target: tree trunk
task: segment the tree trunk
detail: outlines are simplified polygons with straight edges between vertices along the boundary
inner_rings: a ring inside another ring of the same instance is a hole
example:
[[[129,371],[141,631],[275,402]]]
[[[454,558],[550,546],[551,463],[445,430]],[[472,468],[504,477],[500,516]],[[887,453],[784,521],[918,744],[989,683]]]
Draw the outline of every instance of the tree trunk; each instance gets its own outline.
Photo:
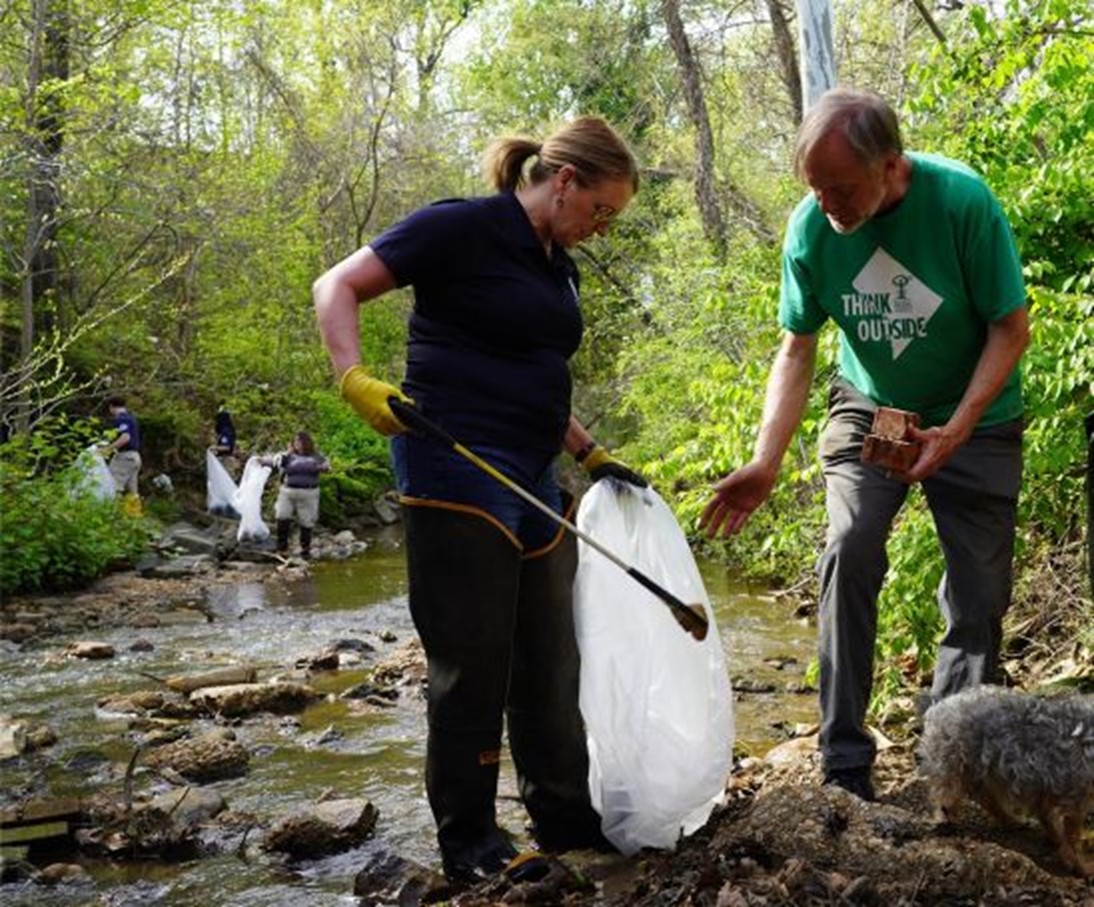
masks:
[[[703,91],[700,71],[686,34],[680,14],[678,0],[663,0],[662,9],[670,40],[681,74],[688,111],[696,136],[695,192],[705,236],[713,247],[719,259],[724,259],[727,243],[725,220],[717,197],[713,136]]]
[[[829,0],[797,0],[801,35],[802,85],[806,110],[812,106],[821,95],[836,84],[836,68],[832,35],[832,14]]]
[[[803,116],[803,103],[801,77],[796,50],[792,33],[785,11],[780,0],[766,0],[770,20],[772,25],[775,47],[778,56],[784,84],[791,102],[795,125],[800,124]]]
[[[60,197],[58,160],[63,144],[63,109],[60,91],[39,92],[43,82],[54,83],[67,81],[69,73],[68,35],[68,15],[65,5],[51,5],[50,0],[33,0],[31,8],[25,113],[25,147],[28,159],[26,224],[23,254],[24,269],[21,290],[20,360],[25,367],[30,361],[38,334],[53,329],[56,318],[56,292],[58,281],[57,226]],[[30,427],[33,404],[33,389],[29,380],[19,394],[15,423],[17,430],[24,431]]]

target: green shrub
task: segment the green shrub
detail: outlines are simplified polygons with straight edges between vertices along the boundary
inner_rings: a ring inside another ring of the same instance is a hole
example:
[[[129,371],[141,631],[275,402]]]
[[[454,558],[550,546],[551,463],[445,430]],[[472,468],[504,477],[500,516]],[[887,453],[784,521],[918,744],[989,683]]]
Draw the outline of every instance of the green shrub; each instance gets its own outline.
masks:
[[[0,526],[0,594],[77,588],[90,582],[115,563],[134,560],[146,546],[151,533],[149,520],[124,516],[117,500],[101,500],[80,487],[81,472],[74,462],[92,430],[87,426],[59,421],[40,425],[30,435],[18,436],[0,448],[0,496],[4,500]]]

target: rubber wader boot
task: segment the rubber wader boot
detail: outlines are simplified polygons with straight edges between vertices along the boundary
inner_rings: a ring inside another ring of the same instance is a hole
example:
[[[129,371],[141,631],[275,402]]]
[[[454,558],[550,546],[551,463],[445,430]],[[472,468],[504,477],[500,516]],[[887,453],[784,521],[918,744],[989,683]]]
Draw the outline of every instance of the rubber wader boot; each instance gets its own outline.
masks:
[[[288,556],[289,539],[291,528],[291,520],[277,520],[277,554],[284,556]]]
[[[299,532],[299,536],[301,552],[301,557],[305,560],[311,560],[311,547],[313,532],[313,528],[301,526]]]
[[[426,788],[437,827],[445,875],[455,883],[472,883],[503,869],[516,852],[495,820],[495,801],[513,627],[521,559],[517,545],[498,526],[481,516],[449,508],[411,504],[403,507],[408,569],[410,610],[428,660],[428,737],[426,763]]]
[[[591,806],[588,787],[589,765],[585,732],[579,709],[579,656],[574,629],[572,587],[577,564],[577,540],[568,532],[562,531],[552,547],[540,554],[530,553],[524,560],[521,573],[508,707],[509,746],[516,766],[521,797],[533,821],[533,834],[543,849],[556,852],[582,848],[613,849],[601,833],[601,818]]]

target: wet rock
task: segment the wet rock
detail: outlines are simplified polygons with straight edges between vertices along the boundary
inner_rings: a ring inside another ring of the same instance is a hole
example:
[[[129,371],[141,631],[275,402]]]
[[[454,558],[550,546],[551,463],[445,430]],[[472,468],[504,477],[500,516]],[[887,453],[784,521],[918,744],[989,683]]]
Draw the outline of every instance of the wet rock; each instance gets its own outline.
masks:
[[[381,523],[386,526],[396,524],[400,519],[400,514],[398,504],[384,496],[376,498],[373,502],[373,508]]]
[[[97,660],[113,658],[115,654],[114,648],[107,643],[96,641],[78,641],[68,644],[63,651],[64,656],[92,660]]]
[[[176,549],[192,554],[202,554],[216,556],[225,549],[219,534],[211,534],[185,523],[177,523],[168,528],[157,544],[160,550]]]
[[[398,690],[390,687],[381,686],[370,681],[365,681],[347,689],[341,694],[341,698],[348,699],[361,699],[370,700],[374,698],[378,698],[389,703],[396,701],[399,695]]]
[[[31,638],[37,633],[37,628],[34,624],[28,623],[4,623],[0,625],[0,639],[5,639],[17,643],[22,643]]]
[[[127,694],[104,697],[96,704],[99,711],[103,716],[120,715],[147,716],[181,719],[197,717],[201,712],[195,705],[176,694],[145,690]]]
[[[46,866],[37,874],[36,881],[46,885],[73,884],[83,884],[90,885],[92,881],[91,877],[83,867],[77,864],[63,863],[54,863]]]
[[[383,630],[377,635],[382,642],[389,643],[395,643],[398,639],[397,635],[392,631],[388,630]]]
[[[155,647],[151,641],[145,639],[141,639],[136,641],[129,646],[129,651],[136,653],[144,653],[154,651]]]
[[[199,689],[190,695],[191,702],[209,712],[228,717],[241,717],[263,712],[282,714],[300,711],[320,697],[314,689],[304,684],[289,682],[237,684]]]
[[[174,790],[158,795],[145,808],[156,810],[169,817],[174,825],[180,830],[208,821],[217,816],[227,808],[226,800],[216,791],[203,788],[189,786],[178,790]]]
[[[29,725],[25,720],[16,719],[9,715],[0,715],[0,760],[13,758],[22,754],[27,749],[27,733]]]
[[[23,860],[6,856],[0,856],[0,885],[17,884],[33,880],[37,874],[37,868],[32,864]]]
[[[355,638],[343,638],[337,640],[331,644],[331,648],[338,653],[349,651],[362,655],[372,654],[376,651],[374,646],[364,640]]]
[[[370,801],[362,799],[337,799],[314,804],[301,813],[281,819],[268,832],[264,845],[267,850],[286,854],[294,858],[312,858],[344,851],[361,843],[373,832],[379,813]]]
[[[165,684],[171,690],[185,694],[189,694],[199,689],[237,684],[253,683],[257,676],[257,669],[253,666],[244,665],[226,667],[192,675],[177,675],[166,678]]]
[[[247,772],[249,760],[249,755],[245,747],[236,740],[226,738],[220,734],[213,733],[164,745],[153,750],[144,757],[145,764],[152,769],[168,768],[187,780],[202,783],[240,776]]]
[[[214,556],[207,554],[192,554],[183,556],[164,562],[159,563],[141,571],[142,576],[161,579],[175,579],[192,577],[212,572],[217,567],[217,560]]]
[[[302,740],[304,747],[309,750],[339,742],[345,739],[345,734],[333,725],[330,725],[323,730],[314,734],[306,735]]]
[[[420,904],[435,901],[428,895],[439,894],[447,888],[448,884],[442,875],[395,854],[386,852],[372,855],[354,879],[353,894],[359,898],[361,907],[395,904],[405,907],[416,907]]]
[[[26,734],[26,750],[29,752],[36,752],[54,745],[59,739],[57,734],[52,728],[47,725],[31,725]]]
[[[735,693],[771,693],[775,691],[775,685],[770,682],[741,677],[734,677],[732,680],[732,686]]]
[[[339,653],[331,647],[319,652],[297,658],[294,663],[294,668],[315,671],[330,671],[337,670],[340,665]]]

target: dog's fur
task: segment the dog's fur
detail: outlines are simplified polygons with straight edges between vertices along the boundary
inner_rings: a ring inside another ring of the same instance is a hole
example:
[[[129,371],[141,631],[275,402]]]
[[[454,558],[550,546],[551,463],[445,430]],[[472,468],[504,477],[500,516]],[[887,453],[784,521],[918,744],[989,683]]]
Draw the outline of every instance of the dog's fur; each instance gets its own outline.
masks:
[[[974,799],[1002,823],[1024,813],[1038,817],[1066,865],[1086,877],[1094,876],[1094,861],[1083,859],[1081,838],[1086,816],[1094,806],[1094,696],[1040,697],[992,686],[982,686],[953,695],[931,706],[926,713],[920,749],[920,771],[927,777],[938,818],[950,820],[963,797]]]

